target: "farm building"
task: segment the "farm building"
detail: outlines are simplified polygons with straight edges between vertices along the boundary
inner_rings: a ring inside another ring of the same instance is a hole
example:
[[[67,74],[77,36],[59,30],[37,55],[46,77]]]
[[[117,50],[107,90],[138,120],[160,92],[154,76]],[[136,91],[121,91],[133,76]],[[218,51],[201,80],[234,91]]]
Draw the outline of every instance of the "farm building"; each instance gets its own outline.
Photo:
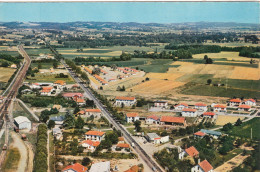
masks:
[[[237,98],[235,99],[233,99],[229,100],[229,106],[239,106],[241,103],[242,102],[241,99]]]
[[[203,117],[206,117],[215,119],[216,118],[216,114],[213,112],[204,112],[203,115]]]
[[[192,146],[188,148],[183,150],[179,153],[179,159],[182,159],[187,156],[194,157],[198,157],[199,156],[199,152],[197,150],[194,146]]]
[[[85,136],[86,140],[99,141],[103,140],[105,137],[105,132],[97,131],[89,131],[85,133]]]
[[[198,165],[194,166],[191,170],[191,172],[213,172],[213,168],[211,164],[206,160],[205,160],[201,162],[200,161],[199,159]]]
[[[214,137],[215,138],[217,138],[221,136],[222,134],[222,133],[217,131],[211,130],[201,129],[200,132],[202,132],[206,134]]]
[[[166,116],[162,116],[160,119],[161,126],[162,125],[184,125],[184,126],[186,125],[186,121],[184,117],[180,117]]]
[[[185,108],[183,109],[181,114],[183,115],[181,116],[188,117],[197,117],[197,109],[187,109]]]
[[[21,116],[17,116],[19,117],[14,118],[14,124],[20,129],[27,129],[31,130],[31,122],[27,117]]]
[[[239,111],[251,111],[251,107],[252,106],[248,105],[242,104],[244,105],[239,105],[238,108]]]
[[[82,165],[78,163],[77,163],[70,165],[66,167],[61,171],[63,172],[87,172],[88,168],[87,168]]]
[[[214,112],[227,112],[226,106],[225,105],[221,105],[217,104],[218,105],[214,105],[213,110],[214,108]]]
[[[199,138],[203,138],[206,134],[200,131],[197,132],[193,134],[195,138],[196,137]]]
[[[139,120],[139,118],[138,113],[127,113],[126,115],[126,119],[127,123],[135,122],[135,121]]]
[[[90,172],[110,172],[110,161],[108,161],[104,162],[94,163],[91,167],[89,171]]]
[[[160,118],[158,116],[154,115],[151,115],[147,117],[145,121],[146,124],[159,124],[160,122]]]
[[[243,104],[252,106],[256,106],[256,101],[253,99],[248,99],[246,100],[241,104]]]
[[[196,103],[195,105],[195,109],[199,110],[197,111],[201,111],[206,112],[207,110],[207,105],[203,103]]]
[[[168,102],[166,101],[162,101],[158,100],[154,102],[154,107],[167,108],[168,106]]]
[[[99,141],[85,140],[79,143],[79,145],[80,145],[86,149],[86,150],[91,151],[95,151],[96,147],[97,147],[101,144],[100,143]]]
[[[122,106],[123,103],[125,106],[133,106],[136,102],[136,101],[135,97],[116,97],[115,106]]]
[[[185,108],[188,108],[188,104],[184,103],[181,103],[173,107],[176,108],[174,109],[181,111]]]

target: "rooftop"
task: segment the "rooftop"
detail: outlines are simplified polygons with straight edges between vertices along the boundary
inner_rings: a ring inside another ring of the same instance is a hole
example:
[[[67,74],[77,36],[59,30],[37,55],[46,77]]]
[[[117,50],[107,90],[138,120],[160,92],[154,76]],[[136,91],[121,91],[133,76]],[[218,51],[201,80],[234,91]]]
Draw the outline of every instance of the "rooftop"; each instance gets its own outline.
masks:
[[[96,131],[89,131],[84,134],[88,135],[92,135],[99,136],[103,136],[105,133],[106,132]]]
[[[93,164],[90,169],[89,172],[103,172],[105,170],[110,169],[110,161],[105,161],[107,162],[101,162]]]
[[[82,165],[78,163],[76,163],[71,165],[70,165],[66,167],[61,171],[63,171],[71,169],[77,172],[85,172],[89,169],[87,168]]]
[[[29,122],[30,123],[31,122],[27,117],[23,116],[19,116],[13,119],[19,124],[23,123],[24,122]]]
[[[127,100],[134,101],[135,99],[135,97],[121,97],[117,96],[116,99],[117,100]]]
[[[147,133],[147,136],[152,139],[160,138],[160,136],[155,133]]]
[[[127,113],[126,116],[129,117],[137,117],[138,115],[138,113]]]
[[[200,131],[207,134],[212,135],[221,136],[222,134],[222,133],[217,131],[211,130],[201,129]]]
[[[201,168],[202,168],[204,172],[207,172],[213,169],[213,168],[210,163],[206,160],[203,161],[198,164]]]
[[[162,116],[160,120],[161,122],[165,122],[180,123],[184,123],[185,122],[185,118],[184,117],[180,117],[166,116]]]
[[[186,149],[185,148],[185,152],[190,156],[193,157],[198,155],[199,153],[195,147],[193,146],[190,147]]]
[[[213,112],[204,112],[203,115],[210,116],[214,116],[216,114]]]

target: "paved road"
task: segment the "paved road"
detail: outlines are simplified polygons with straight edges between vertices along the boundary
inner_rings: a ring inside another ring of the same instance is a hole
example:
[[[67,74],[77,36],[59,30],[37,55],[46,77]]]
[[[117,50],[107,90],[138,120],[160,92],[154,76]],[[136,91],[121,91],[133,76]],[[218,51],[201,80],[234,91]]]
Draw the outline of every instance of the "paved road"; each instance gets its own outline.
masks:
[[[79,84],[86,94],[88,98],[94,101],[97,106],[102,112],[104,115],[116,129],[121,131],[121,132],[128,142],[129,144],[134,143],[134,147],[133,148],[139,156],[150,169],[151,171],[153,170],[154,171],[163,172],[164,171],[157,162],[152,159],[141,147],[132,137],[121,125],[116,123],[117,122],[113,119],[112,115],[104,106],[93,94],[90,89],[85,86],[87,85],[82,84],[82,80],[76,76],[74,72],[68,68],[68,67],[62,59],[61,61],[66,68],[69,72],[73,79]]]
[[[22,100],[18,99],[16,99],[23,107],[24,108],[28,111],[26,112],[29,112],[36,121],[39,121],[39,117],[36,115],[34,113]]]

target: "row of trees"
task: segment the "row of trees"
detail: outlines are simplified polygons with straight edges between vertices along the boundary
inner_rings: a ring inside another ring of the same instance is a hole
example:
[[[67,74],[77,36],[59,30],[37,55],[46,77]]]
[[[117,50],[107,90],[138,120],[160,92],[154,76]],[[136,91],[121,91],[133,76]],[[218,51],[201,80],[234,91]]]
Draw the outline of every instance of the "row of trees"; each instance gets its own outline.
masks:
[[[86,73],[81,71],[81,68],[77,66],[76,65],[72,60],[66,59],[65,60],[66,64],[76,73],[80,75],[81,75],[81,77],[82,79],[87,81],[88,83],[89,79]]]
[[[47,162],[47,158],[48,154],[47,149],[47,126],[44,124],[40,124],[38,127],[37,139],[36,150],[34,159],[33,172],[40,172],[47,171],[48,167]]]

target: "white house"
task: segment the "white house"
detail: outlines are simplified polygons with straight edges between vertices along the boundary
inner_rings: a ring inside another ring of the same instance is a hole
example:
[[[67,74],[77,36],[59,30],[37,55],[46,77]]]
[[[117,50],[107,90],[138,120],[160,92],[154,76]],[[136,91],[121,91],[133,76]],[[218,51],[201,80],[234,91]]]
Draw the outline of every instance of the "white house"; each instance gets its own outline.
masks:
[[[95,151],[96,147],[100,145],[100,142],[99,141],[85,140],[80,143],[78,144],[85,148],[89,151]]]
[[[168,106],[168,102],[166,101],[162,101],[158,100],[154,102],[154,107],[165,108],[169,107]]]
[[[181,111],[185,108],[188,108],[188,104],[184,103],[181,103],[177,105],[174,107],[175,109]]]
[[[87,172],[88,169],[82,165],[78,163],[76,163],[71,165],[70,165],[66,167],[61,171],[63,172]]]
[[[197,109],[190,109],[186,108],[188,109],[184,108],[182,111],[182,116],[185,117],[197,117]]]
[[[14,124],[20,129],[27,129],[31,130],[31,122],[27,117],[23,116],[19,116],[15,118],[14,119]]]
[[[64,118],[66,117],[59,115],[61,116],[56,116],[50,117],[49,121],[50,120],[53,120],[55,123],[55,128],[58,128],[63,126]]]
[[[116,97],[115,106],[121,106],[123,104],[126,106],[133,106],[136,102],[136,101],[135,97]]]
[[[147,137],[146,137],[149,142],[153,142],[154,144],[158,144],[168,142],[169,140],[169,136],[160,137],[160,136],[155,133],[147,133]]]
[[[216,119],[216,114],[213,112],[204,112],[203,115],[203,117],[206,117]]]
[[[85,138],[86,140],[99,141],[103,140],[105,137],[105,132],[97,131],[89,131],[85,133]]]
[[[126,119],[127,123],[135,122],[135,121],[139,120],[139,118],[138,113],[127,113],[126,115]]]
[[[199,152],[197,150],[194,146],[192,146],[188,148],[180,151],[179,155],[179,159],[181,159],[181,161],[184,157],[188,156],[193,157],[191,158],[198,157],[199,156]]]
[[[237,98],[235,99],[233,99],[229,100],[229,106],[239,106],[241,103],[242,102],[241,99]]]
[[[29,87],[32,89],[41,89],[41,87],[39,83],[32,83]]]
[[[110,172],[110,161],[108,161],[104,162],[94,163],[91,167],[89,171],[90,172]]]
[[[194,166],[191,170],[191,172],[212,172],[214,171],[212,165],[206,160],[205,160],[201,162],[200,161],[199,159],[198,165]]]
[[[241,104],[243,105],[239,105],[238,110],[241,111],[251,111],[251,106],[249,105]]]
[[[42,91],[41,89],[40,94],[43,96],[51,96],[52,92],[53,90],[54,92],[54,88],[52,87],[42,87]]]
[[[226,106],[225,105],[221,105],[217,104],[218,105],[214,105],[214,112],[227,112]]]
[[[197,111],[201,111],[206,112],[207,110],[207,105],[203,103],[196,103],[195,105],[195,109],[199,110]]]
[[[154,115],[151,115],[147,117],[145,121],[146,124],[159,124],[160,122],[160,118],[158,116]]]
[[[243,104],[252,106],[256,106],[256,101],[253,99],[248,99],[246,100],[241,104]]]
[[[95,118],[98,117],[100,118],[102,114],[100,109],[85,109],[85,115],[89,116],[93,115]]]

